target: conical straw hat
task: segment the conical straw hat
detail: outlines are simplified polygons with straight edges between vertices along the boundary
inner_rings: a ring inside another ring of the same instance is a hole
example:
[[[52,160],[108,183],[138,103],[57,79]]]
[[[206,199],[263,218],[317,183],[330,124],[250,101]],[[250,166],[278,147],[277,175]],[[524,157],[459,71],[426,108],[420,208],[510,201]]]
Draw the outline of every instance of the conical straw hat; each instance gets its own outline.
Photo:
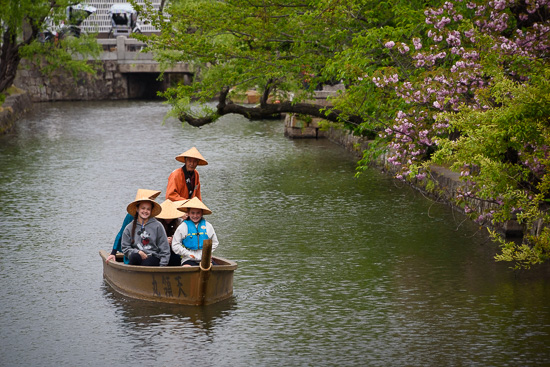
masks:
[[[161,191],[155,190],[142,189],[138,189],[135,200],[137,200],[140,198],[147,197],[153,200],[155,199],[160,195]]]
[[[185,215],[185,214],[178,210],[177,208],[182,204],[188,200],[183,201],[171,202],[173,201],[167,199],[162,203],[160,205],[162,209],[161,213],[156,216],[157,219],[173,219],[180,218]]]
[[[174,204],[176,208],[178,208],[189,200],[190,199],[183,199],[185,200],[173,201],[173,205]]]
[[[130,215],[135,216],[137,211],[137,207],[139,203],[139,202],[146,201],[151,202],[153,206],[152,205],[151,217],[154,217],[158,215],[161,211],[162,210],[159,204],[152,199],[147,195],[147,191],[149,191],[149,195],[152,190],[145,190],[141,191],[141,194],[146,194],[141,196],[139,196],[141,188],[139,191],[138,189],[138,195],[136,195],[136,199],[131,203],[127,206],[127,211]]]
[[[198,165],[207,165],[208,163],[200,153],[197,149],[196,147],[192,147],[192,148],[174,158],[180,162],[185,163],[185,158],[195,158],[199,160]]]
[[[193,197],[193,198],[189,200],[179,207],[178,210],[188,213],[189,209],[192,208],[202,209],[204,215],[212,214],[212,210],[211,212],[202,201],[197,197]]]

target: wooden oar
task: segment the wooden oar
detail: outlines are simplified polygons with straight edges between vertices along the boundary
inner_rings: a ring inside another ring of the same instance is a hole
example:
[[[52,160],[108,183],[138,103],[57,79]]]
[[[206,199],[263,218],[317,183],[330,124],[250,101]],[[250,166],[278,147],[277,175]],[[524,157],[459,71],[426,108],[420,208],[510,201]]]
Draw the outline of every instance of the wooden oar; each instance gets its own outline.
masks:
[[[205,299],[208,286],[208,280],[210,275],[210,271],[212,264],[211,260],[212,256],[212,240],[204,240],[203,243],[202,256],[200,264],[199,290],[200,290],[199,296],[200,305],[203,305]]]

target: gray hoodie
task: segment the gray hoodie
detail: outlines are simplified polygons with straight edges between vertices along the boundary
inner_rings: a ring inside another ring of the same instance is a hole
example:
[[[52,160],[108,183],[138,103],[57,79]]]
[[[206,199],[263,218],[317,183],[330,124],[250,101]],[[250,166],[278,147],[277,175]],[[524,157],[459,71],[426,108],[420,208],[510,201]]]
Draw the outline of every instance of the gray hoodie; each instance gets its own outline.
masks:
[[[132,243],[132,237],[131,233],[133,224],[133,221],[128,224],[124,230],[121,243],[122,251],[127,258],[129,258],[131,254],[140,252],[140,250],[144,252],[149,256],[151,255],[160,259],[160,266],[165,266],[168,264],[170,256],[170,248],[165,230],[162,224],[155,218],[151,217],[143,227],[137,222],[134,237],[134,243]]]

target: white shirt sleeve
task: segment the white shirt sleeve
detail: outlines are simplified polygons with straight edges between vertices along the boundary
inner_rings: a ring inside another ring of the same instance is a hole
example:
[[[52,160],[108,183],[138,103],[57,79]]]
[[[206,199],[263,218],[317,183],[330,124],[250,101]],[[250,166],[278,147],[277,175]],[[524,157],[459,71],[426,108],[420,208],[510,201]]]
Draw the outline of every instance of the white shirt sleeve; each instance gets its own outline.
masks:
[[[208,222],[206,222],[207,232],[207,234],[208,238],[212,240],[212,253],[218,246],[219,242],[217,238],[217,236],[212,225]]]
[[[178,227],[175,232],[172,239],[172,250],[177,254],[185,257],[189,257],[190,251],[185,248],[182,244],[182,239],[187,235],[188,231],[187,224],[183,222],[178,226]]]

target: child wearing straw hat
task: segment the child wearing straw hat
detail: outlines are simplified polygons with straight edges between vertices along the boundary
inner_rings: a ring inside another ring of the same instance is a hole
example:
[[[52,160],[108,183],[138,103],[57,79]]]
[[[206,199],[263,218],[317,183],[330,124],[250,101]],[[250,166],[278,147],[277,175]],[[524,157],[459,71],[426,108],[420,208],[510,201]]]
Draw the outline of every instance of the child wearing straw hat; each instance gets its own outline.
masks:
[[[164,266],[168,265],[170,254],[170,247],[168,243],[166,233],[161,223],[154,217],[160,214],[162,209],[159,204],[145,196],[138,198],[128,205],[127,212],[135,217],[131,224],[127,225],[123,233],[122,242],[122,251],[129,260],[129,265],[156,266]]]
[[[194,197],[197,197],[202,200],[200,188],[200,183],[199,174],[196,169],[197,165],[207,165],[208,163],[200,153],[195,146],[174,158],[178,161],[184,163],[182,167],[175,170],[169,175],[166,193],[166,199],[173,201],[178,201],[190,199]]]
[[[121,246],[121,242],[124,230],[128,224],[133,221],[134,217],[128,213],[127,213],[122,225],[115,239],[111,253],[107,258],[106,261],[112,261],[116,260],[116,256],[117,252],[122,252]],[[136,196],[136,200],[142,197],[147,197],[153,201],[159,194],[160,196],[161,191],[156,190],[138,189]],[[124,263],[128,265],[128,258],[124,255]]]
[[[212,213],[200,199],[194,197],[182,205],[178,209],[188,214],[188,218],[177,228],[172,241],[172,248],[175,253],[181,256],[181,265],[186,266],[199,265],[202,255],[203,240],[208,239],[212,239],[212,252],[216,249],[219,243],[216,234],[212,225],[202,217]]]
[[[187,200],[183,201],[173,202],[167,199],[162,203],[160,205],[162,209],[161,213],[155,217],[164,227],[169,245],[171,246],[174,233],[178,227],[183,221],[183,216],[185,216],[185,213],[177,209]],[[181,257],[173,252],[172,248],[169,262],[168,266],[181,266]]]

